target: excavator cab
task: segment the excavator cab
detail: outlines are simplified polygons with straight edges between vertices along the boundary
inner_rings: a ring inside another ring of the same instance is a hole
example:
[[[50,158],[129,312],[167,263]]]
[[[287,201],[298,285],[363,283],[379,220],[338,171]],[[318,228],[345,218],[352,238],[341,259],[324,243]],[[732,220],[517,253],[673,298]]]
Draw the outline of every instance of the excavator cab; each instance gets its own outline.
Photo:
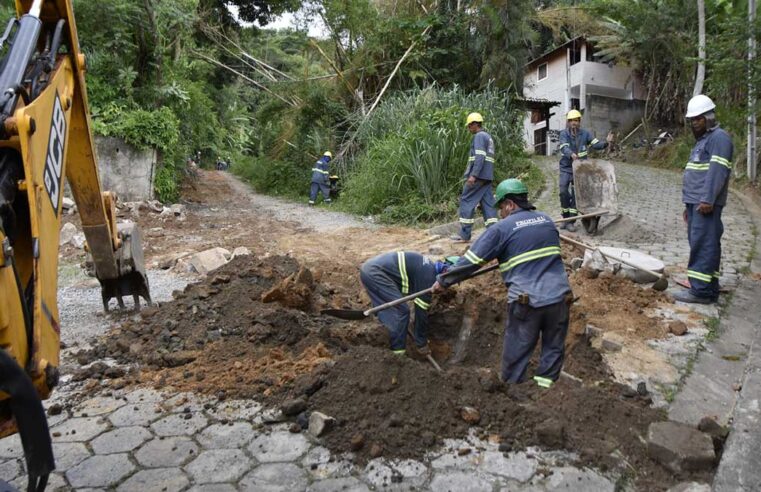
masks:
[[[140,296],[150,304],[149,284],[144,269],[140,229],[135,225],[116,225],[115,195],[102,192],[93,142],[85,79],[85,56],[80,52],[71,0],[15,0],[18,18],[10,19],[0,39],[0,437],[19,431],[25,452],[30,482],[29,490],[42,490],[54,466],[49,433],[40,398],[47,398],[58,381],[59,369],[60,318],[57,305],[59,232],[62,218],[63,180],[65,176],[77,207],[96,275],[101,284],[103,302],[106,310],[112,297],[123,307],[123,296],[132,296],[138,308]]]

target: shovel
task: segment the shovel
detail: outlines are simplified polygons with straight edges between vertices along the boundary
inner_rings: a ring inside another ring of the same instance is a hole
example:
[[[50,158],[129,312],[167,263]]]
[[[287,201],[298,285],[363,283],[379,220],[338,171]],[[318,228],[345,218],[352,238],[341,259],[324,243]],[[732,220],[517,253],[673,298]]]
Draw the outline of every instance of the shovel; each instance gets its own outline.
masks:
[[[624,264],[630,267],[647,273],[657,279],[653,285],[652,288],[657,291],[665,291],[668,287],[668,281],[665,274],[661,274],[645,268],[621,258],[608,255],[598,249],[591,246],[575,240],[563,235],[560,235],[560,239],[569,243],[585,249],[596,250],[604,256],[613,260]]]
[[[321,311],[321,314],[327,315],[347,320],[363,320],[375,313],[415,299],[419,297],[432,292],[433,286],[426,289],[378,306],[367,310],[327,309]],[[473,278],[494,270],[498,268],[499,264],[495,264],[480,269],[465,279]],[[453,269],[443,275],[444,276],[470,268],[468,265],[460,268]]]

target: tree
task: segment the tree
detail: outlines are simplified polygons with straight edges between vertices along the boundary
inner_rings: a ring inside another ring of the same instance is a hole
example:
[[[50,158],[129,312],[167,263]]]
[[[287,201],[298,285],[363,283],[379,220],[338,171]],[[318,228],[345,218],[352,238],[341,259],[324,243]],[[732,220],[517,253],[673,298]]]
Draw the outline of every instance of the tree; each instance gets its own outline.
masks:
[[[698,62],[694,88],[693,93],[693,97],[702,93],[705,77],[706,38],[705,25],[705,0],[697,0],[698,18]]]

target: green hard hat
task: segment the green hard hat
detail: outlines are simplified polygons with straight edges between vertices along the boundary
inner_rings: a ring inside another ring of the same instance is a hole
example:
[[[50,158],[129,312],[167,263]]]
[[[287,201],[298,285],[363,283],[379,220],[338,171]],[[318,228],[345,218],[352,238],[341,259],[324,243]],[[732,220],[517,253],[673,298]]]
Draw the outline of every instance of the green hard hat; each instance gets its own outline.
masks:
[[[460,259],[460,256],[447,256],[445,259],[445,261],[449,264],[453,265],[457,263]]]
[[[514,195],[527,194],[529,189],[518,179],[511,178],[500,182],[496,189],[495,198],[497,203],[501,202],[508,195]]]

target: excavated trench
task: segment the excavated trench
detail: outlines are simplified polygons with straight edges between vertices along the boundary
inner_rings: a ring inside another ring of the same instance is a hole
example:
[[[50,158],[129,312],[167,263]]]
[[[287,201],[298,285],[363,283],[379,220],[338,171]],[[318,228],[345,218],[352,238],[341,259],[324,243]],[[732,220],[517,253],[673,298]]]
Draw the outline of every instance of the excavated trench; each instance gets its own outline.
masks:
[[[145,309],[139,319],[124,322],[79,359],[83,364],[109,356],[138,368],[110,379],[95,364],[75,374],[75,379],[98,378],[115,387],[143,384],[214,395],[218,398],[252,398],[286,408],[294,421],[304,425],[310,412],[318,411],[336,419],[335,427],[320,437],[325,446],[336,452],[352,451],[360,462],[376,456],[420,459],[446,438],[465,437],[473,426],[483,438],[500,441],[502,449],[522,449],[531,445],[574,452],[579,464],[620,471],[636,469],[636,487],[649,490],[665,489],[682,479],[700,478],[694,475],[676,476],[648,458],[643,438],[651,422],[665,420],[664,414],[651,408],[649,395],[629,395],[614,381],[602,359],[583,335],[583,328],[596,309],[575,306],[568,339],[565,369],[574,378],[561,378],[549,392],[529,383],[506,388],[498,379],[505,313],[505,290],[499,281],[487,275],[436,298],[431,310],[429,335],[433,352],[445,371],[438,373],[427,361],[391,354],[385,329],[375,319],[348,322],[318,314],[325,308],[356,308],[369,303],[356,282],[346,283],[356,271],[312,271],[290,257],[259,258],[247,256],[237,258],[198,283],[189,286],[160,308]],[[615,292],[625,280],[572,278],[582,291]]]

